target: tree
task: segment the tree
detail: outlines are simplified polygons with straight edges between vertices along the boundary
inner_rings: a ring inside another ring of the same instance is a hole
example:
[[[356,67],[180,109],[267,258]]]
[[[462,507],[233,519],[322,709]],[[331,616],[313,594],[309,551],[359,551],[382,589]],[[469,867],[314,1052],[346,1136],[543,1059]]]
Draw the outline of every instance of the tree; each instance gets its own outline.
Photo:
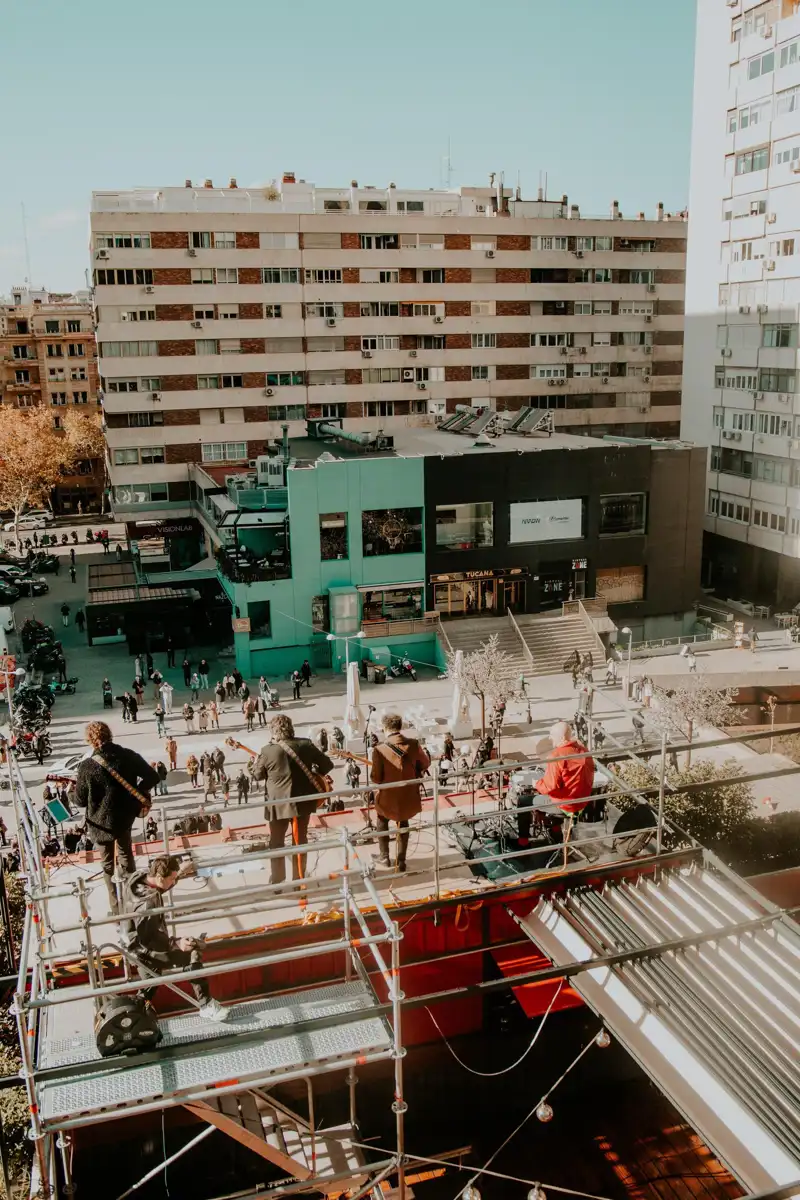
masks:
[[[654,686],[654,698],[656,705],[651,711],[652,723],[663,732],[677,731],[681,736],[685,736],[690,745],[686,755],[686,768],[691,766],[691,744],[695,728],[703,726],[730,726],[739,719],[732,702],[739,691],[735,688],[719,689],[711,688],[695,677],[692,681],[677,689],[666,689]]]
[[[51,412],[42,406],[22,410],[4,405],[0,407],[0,509],[11,510],[14,515],[14,536],[19,543],[19,519],[26,508],[47,503],[52,489],[63,475],[65,465],[72,461],[73,450],[54,428]]]
[[[723,787],[714,786],[722,778],[740,778],[744,773],[740,764],[731,758],[719,764],[705,758],[682,770],[667,770],[664,803],[665,816],[708,848],[717,848],[731,841],[753,816],[754,804],[752,789],[748,783],[742,782]],[[658,788],[659,778],[657,771],[634,762],[626,761],[616,765],[613,769],[625,786],[638,790]],[[613,801],[624,810],[636,803],[633,797],[615,796]],[[689,784],[706,785],[690,792],[680,791],[680,787]]]
[[[458,660],[455,651],[449,652],[446,674],[460,689],[463,694],[475,696],[481,701],[481,734],[485,736],[485,709],[486,699],[494,700],[505,699],[513,692],[516,675],[513,660],[498,648],[499,638],[495,633],[477,650],[464,655]]]
[[[70,457],[73,462],[84,460],[97,460],[102,464],[103,480],[103,497],[107,493],[106,443],[99,415],[89,414],[73,409],[66,412],[63,420],[64,440],[70,449]]]

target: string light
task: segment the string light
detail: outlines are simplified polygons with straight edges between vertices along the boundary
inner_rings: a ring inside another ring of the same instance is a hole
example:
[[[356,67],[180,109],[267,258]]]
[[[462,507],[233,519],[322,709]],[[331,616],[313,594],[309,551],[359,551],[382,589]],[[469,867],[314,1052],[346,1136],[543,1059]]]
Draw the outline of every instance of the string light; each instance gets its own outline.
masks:
[[[546,1194],[539,1184],[535,1184],[527,1193],[527,1200],[547,1200]]]
[[[595,1038],[595,1044],[602,1049],[608,1048],[611,1044],[611,1037],[607,1030],[603,1028],[598,1033]]]
[[[466,1186],[461,1193],[461,1200],[481,1200],[481,1193],[477,1187],[472,1184]]]
[[[547,1123],[551,1121],[553,1117],[553,1109],[550,1104],[543,1100],[542,1100],[537,1107],[534,1114],[541,1123]]]

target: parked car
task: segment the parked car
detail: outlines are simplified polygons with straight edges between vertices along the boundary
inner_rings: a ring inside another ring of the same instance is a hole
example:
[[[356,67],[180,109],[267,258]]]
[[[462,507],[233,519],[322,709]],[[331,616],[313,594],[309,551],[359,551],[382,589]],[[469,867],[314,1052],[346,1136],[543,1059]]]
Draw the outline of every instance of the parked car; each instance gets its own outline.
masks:
[[[24,514],[19,521],[19,529],[24,530],[45,529],[48,523],[44,516],[28,514]],[[15,523],[13,520],[4,524],[4,530],[12,533],[15,529]]]
[[[15,588],[17,588],[22,595],[36,596],[45,595],[49,590],[49,585],[45,579],[28,576],[14,576],[13,580],[9,580]]]
[[[51,573],[57,573],[59,569],[60,565],[58,557],[53,554],[38,554],[33,559],[30,566],[31,570],[36,572]],[[0,559],[0,565],[2,565],[2,559]]]
[[[7,605],[13,603],[19,599],[21,592],[17,587],[5,580],[0,580],[0,602]]]

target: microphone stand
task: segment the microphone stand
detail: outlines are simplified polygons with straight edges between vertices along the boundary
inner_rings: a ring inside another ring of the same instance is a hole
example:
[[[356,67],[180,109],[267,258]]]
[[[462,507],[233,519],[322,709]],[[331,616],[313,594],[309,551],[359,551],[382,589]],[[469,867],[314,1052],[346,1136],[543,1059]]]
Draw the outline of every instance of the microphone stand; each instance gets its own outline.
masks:
[[[372,714],[375,710],[375,706],[368,704],[368,712],[365,724],[364,739],[364,756],[368,764],[372,761],[369,753],[370,725]],[[371,807],[374,802],[373,792],[369,792],[366,811],[366,827],[371,830],[374,828],[371,816]]]

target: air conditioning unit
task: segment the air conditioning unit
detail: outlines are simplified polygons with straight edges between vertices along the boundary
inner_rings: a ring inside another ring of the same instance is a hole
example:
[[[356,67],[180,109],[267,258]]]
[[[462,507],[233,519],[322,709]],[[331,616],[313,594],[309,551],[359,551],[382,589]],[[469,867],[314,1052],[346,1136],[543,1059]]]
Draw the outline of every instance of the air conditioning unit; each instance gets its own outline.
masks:
[[[565,378],[559,378],[557,381],[557,386],[565,386],[567,381]]]
[[[160,392],[156,391],[151,393],[151,399],[155,402],[161,401],[162,397]]]
[[[785,404],[789,403],[791,399],[791,395],[780,393],[777,395],[777,399],[780,403]]]
[[[361,355],[362,353],[362,358],[367,359],[371,359],[373,356],[372,351],[368,350],[362,350]]]
[[[109,255],[107,249],[101,249],[96,252],[95,259],[108,259]]]
[[[555,380],[553,379],[548,379],[548,386],[552,387],[555,386]]]
[[[560,354],[564,356],[568,354],[568,348],[566,347],[561,347],[560,350]]]
[[[409,353],[409,357],[417,357],[417,350],[410,350]]]
[[[575,253],[575,257],[581,259],[584,257],[584,252],[580,250],[576,250]]]
[[[582,355],[586,355],[587,351],[587,347],[579,347],[579,353]]]
[[[651,283],[646,285],[648,293],[655,293],[657,289],[655,283]]]
[[[766,26],[762,33],[762,35],[765,39],[773,37],[773,26]]]
[[[766,215],[766,223],[771,224],[776,223],[777,215],[776,213],[772,212]]]
[[[488,259],[493,259],[495,256],[495,251],[492,249],[488,249],[490,250],[485,251],[485,257]]]
[[[413,369],[402,369],[402,380],[405,382],[413,382],[415,378],[415,373]]]
[[[720,352],[722,357],[732,357],[732,350],[729,348],[722,348]]]
[[[637,411],[642,414],[649,413],[650,409],[649,405],[644,405],[642,406],[637,406]]]
[[[153,285],[145,285],[144,289],[145,293],[150,294],[154,293],[155,289]]]
[[[647,375],[643,376],[643,380],[646,384],[651,382],[651,377],[650,375]]]
[[[764,400],[764,391],[755,391],[753,394],[755,400],[760,401]]]
[[[642,348],[645,355],[652,355],[653,350],[651,345],[646,345]]]
[[[604,384],[608,384],[609,382],[609,376],[604,376],[602,377],[601,378],[601,383]]]
[[[437,315],[433,318],[435,323],[439,324],[443,323],[444,319],[442,316]]]
[[[756,310],[759,314],[764,314],[768,312],[768,305],[764,304],[758,304]]]
[[[475,209],[476,213],[485,213],[486,209],[485,205],[476,204]]]
[[[335,327],[336,323],[336,319],[332,317],[328,317],[326,320],[326,326],[331,327]]]
[[[274,395],[274,389],[270,387],[266,387],[264,392],[265,396],[270,396]]]
[[[187,251],[187,255],[191,257],[196,257],[197,252],[195,248],[189,248]]]
[[[776,267],[776,263],[774,259],[772,260],[766,260],[764,264],[767,271],[774,271]]]
[[[652,323],[653,319],[653,316],[649,314],[645,314],[644,319],[645,323]]]
[[[749,315],[751,311],[750,306],[740,306],[738,310],[740,315]]]
[[[424,391],[427,387],[427,383],[419,381],[416,385],[418,390]]]
[[[192,320],[191,323],[191,327],[195,329],[202,329],[202,322],[199,320]]]

